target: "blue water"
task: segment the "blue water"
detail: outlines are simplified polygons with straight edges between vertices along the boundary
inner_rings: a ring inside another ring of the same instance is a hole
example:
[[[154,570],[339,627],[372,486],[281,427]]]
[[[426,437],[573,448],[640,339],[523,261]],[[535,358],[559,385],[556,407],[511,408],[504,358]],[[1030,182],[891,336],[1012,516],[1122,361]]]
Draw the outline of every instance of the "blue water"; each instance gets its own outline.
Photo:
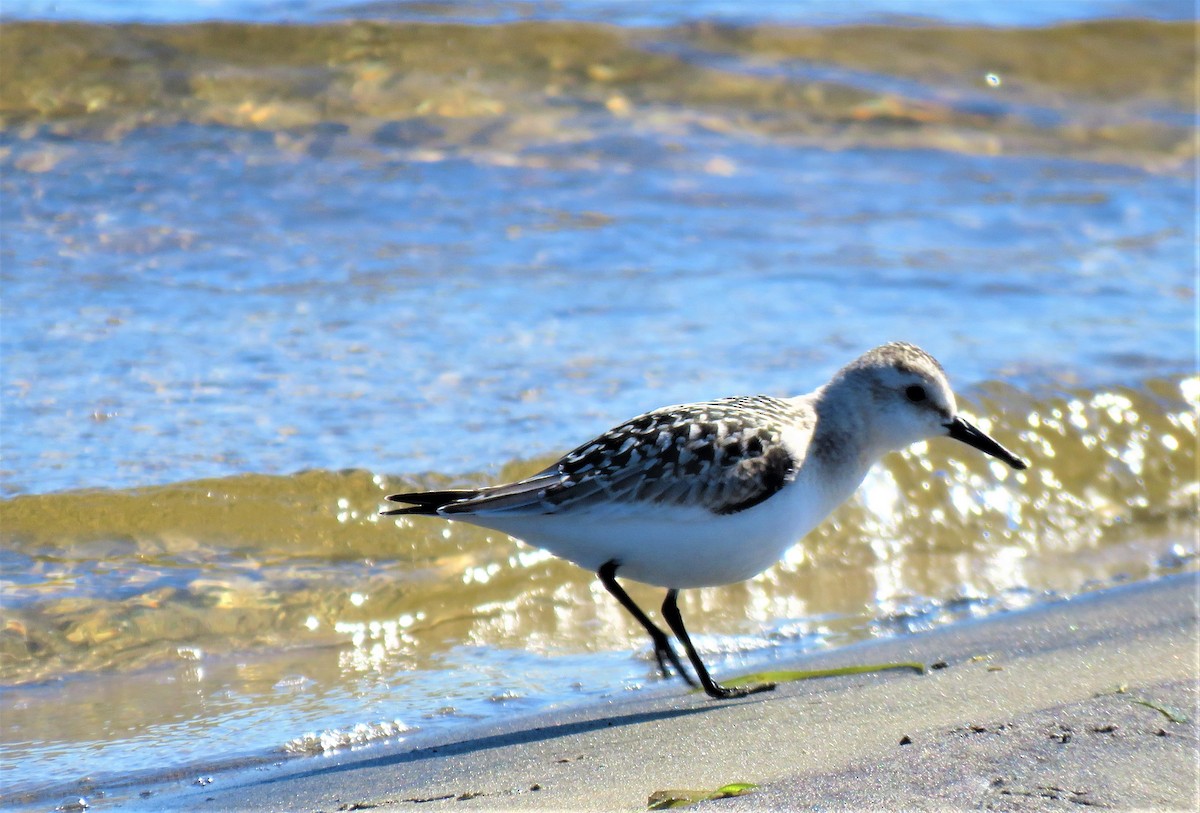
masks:
[[[1195,16],[1194,4],[1178,0],[1002,0],[860,0],[851,4],[837,0],[771,0],[749,3],[726,0],[522,0],[518,2],[429,2],[389,0],[167,0],[4,0],[2,15],[16,19],[87,20],[97,22],[182,22],[212,20],[319,22],[354,17],[424,20],[449,20],[490,23],[529,19],[570,19],[611,22],[625,25],[654,26],[713,19],[730,22],[773,21],[788,24],[840,24],[870,22],[892,22],[918,18],[966,25],[1013,26],[1038,26],[1067,21],[1119,17],[1179,20]]]
[[[604,138],[565,150],[541,146],[500,166],[479,155],[415,162],[405,150],[339,137],[316,157],[279,149],[270,135],[182,125],[132,134],[118,142],[63,145],[6,137],[4,307],[5,488],[33,492],[92,486],[125,487],[245,471],[285,473],[307,468],[469,472],[567,448],[620,418],[658,405],[739,392],[806,392],[857,352],[883,341],[906,338],[933,351],[962,385],[985,380],[1101,384],[1188,370],[1191,362],[1193,186],[1186,177],[1052,158],[973,157],[932,151],[826,151],[702,133],[678,137],[667,150],[654,134]],[[22,172],[22,155],[52,149],[59,158],[51,171]]]

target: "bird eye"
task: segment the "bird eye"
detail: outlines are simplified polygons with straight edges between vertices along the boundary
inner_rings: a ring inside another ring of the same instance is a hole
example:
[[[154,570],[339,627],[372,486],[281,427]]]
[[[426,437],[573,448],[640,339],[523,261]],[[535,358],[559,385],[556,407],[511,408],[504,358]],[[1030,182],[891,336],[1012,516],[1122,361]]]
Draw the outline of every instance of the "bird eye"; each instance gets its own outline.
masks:
[[[912,385],[907,388],[905,392],[906,396],[910,402],[917,403],[925,400],[927,396],[924,388],[917,385]]]

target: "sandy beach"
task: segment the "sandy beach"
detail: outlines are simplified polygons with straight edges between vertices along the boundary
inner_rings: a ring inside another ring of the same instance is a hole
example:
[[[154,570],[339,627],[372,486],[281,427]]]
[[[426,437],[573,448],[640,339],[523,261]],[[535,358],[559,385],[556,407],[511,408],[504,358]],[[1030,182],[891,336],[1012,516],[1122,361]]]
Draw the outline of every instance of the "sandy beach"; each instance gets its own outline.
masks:
[[[403,808],[471,810],[644,810],[655,791],[712,790],[736,781],[758,786],[746,796],[701,802],[700,809],[929,809],[1074,810],[1081,806],[1111,809],[1194,809],[1198,799],[1198,576],[1191,573],[1095,592],[1082,597],[903,637],[820,653],[788,666],[800,669],[915,660],[931,667],[924,675],[905,670],[794,682],[746,699],[716,703],[673,684],[604,704],[508,721],[452,738],[418,740],[339,755],[214,774],[202,785],[190,776],[177,782],[113,790],[106,802],[130,809],[329,811]]]

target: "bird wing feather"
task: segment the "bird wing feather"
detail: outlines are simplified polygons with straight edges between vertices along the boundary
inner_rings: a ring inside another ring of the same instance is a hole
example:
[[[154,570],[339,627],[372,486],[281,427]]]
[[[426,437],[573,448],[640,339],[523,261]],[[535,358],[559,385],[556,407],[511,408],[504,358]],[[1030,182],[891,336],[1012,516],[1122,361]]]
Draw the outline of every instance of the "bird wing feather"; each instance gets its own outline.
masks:
[[[436,509],[443,516],[475,514],[540,514],[594,509],[600,506],[649,502],[658,504],[699,506],[717,514],[737,513],[765,501],[795,477],[796,462],[781,441],[785,425],[803,425],[808,416],[791,403],[757,395],[664,408],[633,418],[570,452],[552,466],[524,480],[464,493]]]

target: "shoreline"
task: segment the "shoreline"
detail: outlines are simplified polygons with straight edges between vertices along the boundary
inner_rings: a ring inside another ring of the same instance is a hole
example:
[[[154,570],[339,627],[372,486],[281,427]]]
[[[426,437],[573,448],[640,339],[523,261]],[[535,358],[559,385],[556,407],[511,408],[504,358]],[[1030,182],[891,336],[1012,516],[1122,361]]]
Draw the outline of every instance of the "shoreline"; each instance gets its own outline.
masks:
[[[644,810],[652,792],[676,788],[710,790],[738,781],[759,785],[747,796],[701,803],[700,809],[862,809],[886,800],[889,807],[944,809],[995,805],[1022,810],[1075,809],[1078,805],[1129,808],[1188,809],[1199,799],[1197,706],[1199,574],[1192,571],[895,639],[878,640],[809,655],[779,667],[809,669],[851,664],[917,660],[932,666],[924,675],[895,671],[788,683],[769,693],[717,703],[673,685],[585,707],[560,710],[370,749],[213,774],[211,784],[196,785],[194,778],[116,790],[97,806],[123,809],[322,810],[451,806],[456,810]]]

